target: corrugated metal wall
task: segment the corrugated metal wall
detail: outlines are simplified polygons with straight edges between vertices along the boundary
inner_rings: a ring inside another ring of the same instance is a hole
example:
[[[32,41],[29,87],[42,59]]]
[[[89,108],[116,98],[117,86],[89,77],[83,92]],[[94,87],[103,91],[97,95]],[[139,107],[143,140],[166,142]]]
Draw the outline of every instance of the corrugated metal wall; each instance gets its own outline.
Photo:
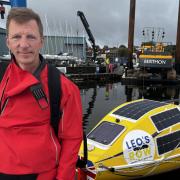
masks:
[[[5,29],[0,28],[0,55],[8,54],[9,53],[8,49],[6,45],[6,33]]]
[[[56,55],[60,53],[67,53],[71,55],[75,56],[82,59],[86,59],[86,48],[85,37],[74,37],[56,36],[45,36],[45,44],[42,50],[43,55],[44,54],[47,54]]]

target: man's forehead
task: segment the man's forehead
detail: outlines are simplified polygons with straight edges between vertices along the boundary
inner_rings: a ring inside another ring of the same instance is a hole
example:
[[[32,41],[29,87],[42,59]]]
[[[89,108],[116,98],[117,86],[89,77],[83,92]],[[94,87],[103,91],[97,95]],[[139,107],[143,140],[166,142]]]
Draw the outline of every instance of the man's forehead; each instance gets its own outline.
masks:
[[[22,21],[14,19],[12,19],[9,24],[9,27],[11,25],[15,25],[22,26],[31,24],[36,25],[38,26],[36,21],[33,19],[26,21]]]
[[[38,32],[39,34],[39,29],[37,24],[35,20],[31,20],[27,22],[21,23],[18,22],[14,20],[12,20],[9,25],[9,30],[8,34],[11,35],[9,34],[19,33],[28,32],[32,34],[34,34]]]

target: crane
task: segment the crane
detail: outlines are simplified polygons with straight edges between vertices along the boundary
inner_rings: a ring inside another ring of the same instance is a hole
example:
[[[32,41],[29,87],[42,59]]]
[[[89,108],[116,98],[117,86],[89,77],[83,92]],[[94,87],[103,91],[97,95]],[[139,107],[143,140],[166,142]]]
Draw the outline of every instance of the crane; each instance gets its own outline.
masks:
[[[89,42],[90,40],[93,50],[93,61],[95,62],[97,54],[96,49],[95,40],[91,31],[89,27],[89,25],[83,12],[81,11],[77,11],[77,16],[79,16],[82,22],[87,33],[89,37]]]

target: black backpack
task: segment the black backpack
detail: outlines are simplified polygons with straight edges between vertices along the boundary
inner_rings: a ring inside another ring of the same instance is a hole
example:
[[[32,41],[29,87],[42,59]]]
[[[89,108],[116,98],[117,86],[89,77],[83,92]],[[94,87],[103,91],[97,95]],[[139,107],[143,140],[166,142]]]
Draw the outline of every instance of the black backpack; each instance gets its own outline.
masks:
[[[48,66],[48,84],[49,94],[50,104],[51,120],[51,124],[53,128],[56,135],[57,137],[58,133],[58,130],[59,120],[62,114],[60,109],[61,95],[61,84],[59,80],[61,76],[62,73],[54,66],[50,64],[47,64]],[[32,91],[33,95],[38,102],[41,98],[45,98],[47,100],[46,96],[43,90],[41,83],[34,85],[29,89]],[[39,67],[37,69],[33,74],[36,78],[40,80],[40,73],[45,66],[46,65],[46,62],[40,54],[41,63]],[[5,71],[9,63],[5,64],[7,65],[0,65],[4,67],[1,77],[3,77]],[[11,58],[15,58],[13,54]]]
[[[59,120],[62,114],[62,112],[60,108],[61,96],[62,95],[61,84],[59,80],[59,76],[60,78],[62,74],[56,67],[49,64],[48,65],[48,83],[50,102],[51,122],[51,126],[52,126],[57,137],[58,135]],[[84,158],[82,159],[78,158],[78,160],[76,164],[76,167],[83,168],[86,166],[87,162],[88,155],[87,152],[87,141],[86,134],[83,130],[83,135],[84,153]]]
[[[51,120],[50,118],[51,124],[51,125],[53,128],[56,136],[58,137],[58,133],[59,121],[62,114],[62,112],[60,108],[61,97],[62,97],[61,81],[60,79],[63,73],[54,66],[50,64],[48,64],[48,86],[49,92],[50,106]],[[40,83],[30,87],[30,91],[31,90],[33,95],[38,102],[41,98],[45,98],[47,100],[46,96],[42,88],[42,87],[41,83]],[[76,166],[79,167],[85,167],[87,163],[87,141],[85,132],[83,132],[84,146],[84,159],[82,160],[78,158],[78,160]],[[46,64],[41,55],[40,57],[42,60],[42,62],[38,68],[34,73],[34,76],[38,79],[40,79],[40,73]]]
[[[61,84],[59,80],[59,77],[60,79],[62,73],[54,66],[50,64],[48,64],[48,83],[49,95],[50,103],[51,121],[51,125],[53,128],[56,135],[57,136],[58,136],[58,132],[59,120],[62,114],[62,112],[60,108],[59,108],[60,106],[62,90],[61,89]]]
[[[56,136],[58,136],[58,132],[59,120],[62,114],[60,109],[61,95],[61,83],[60,78],[62,73],[54,66],[50,64],[47,64],[48,68],[48,82],[49,96],[50,112],[51,118],[50,116],[51,125],[53,128]],[[37,84],[31,86],[30,89],[34,97],[42,109],[46,107],[44,106],[40,103],[42,99],[47,102],[48,105],[48,100],[42,86],[41,81]],[[33,73],[36,78],[40,80],[40,73],[45,66],[47,62],[43,61],[42,62],[35,72]]]
[[[62,74],[56,67],[49,64],[48,65],[48,81],[49,95],[50,101],[51,119],[51,125],[53,128],[56,135],[57,137],[58,135],[59,120],[62,114],[61,109],[59,108],[61,100],[61,96],[62,92],[61,88],[61,84],[59,80],[59,75],[61,78]],[[82,159],[78,158],[78,160],[76,164],[76,167],[83,168],[86,166],[87,162],[88,155],[87,152],[87,141],[86,134],[83,130],[83,134],[84,154],[84,158]]]

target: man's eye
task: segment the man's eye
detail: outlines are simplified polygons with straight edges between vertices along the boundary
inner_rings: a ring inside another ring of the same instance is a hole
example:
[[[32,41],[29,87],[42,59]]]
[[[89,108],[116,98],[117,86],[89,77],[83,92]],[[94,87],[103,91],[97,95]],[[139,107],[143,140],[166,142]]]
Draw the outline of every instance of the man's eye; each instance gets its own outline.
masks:
[[[21,38],[21,36],[17,35],[15,36],[13,36],[12,39],[17,40]]]
[[[29,35],[28,34],[27,39],[31,40],[35,40],[36,38],[36,37],[32,35]]]

